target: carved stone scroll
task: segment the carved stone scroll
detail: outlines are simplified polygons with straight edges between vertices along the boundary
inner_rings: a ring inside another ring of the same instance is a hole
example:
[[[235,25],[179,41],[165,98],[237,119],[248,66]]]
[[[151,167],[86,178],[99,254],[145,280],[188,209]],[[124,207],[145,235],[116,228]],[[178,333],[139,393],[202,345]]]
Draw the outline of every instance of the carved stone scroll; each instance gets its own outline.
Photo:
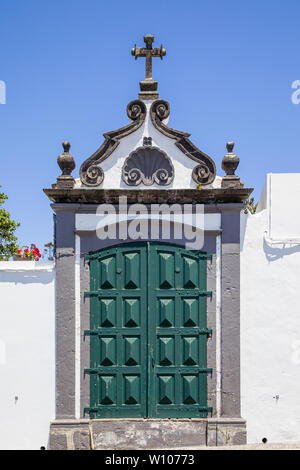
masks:
[[[170,107],[168,102],[163,100],[156,100],[151,104],[150,114],[153,125],[155,126],[157,130],[168,137],[176,140],[176,145],[185,155],[198,163],[198,165],[193,169],[192,176],[193,180],[198,184],[205,185],[211,184],[214,180],[216,176],[216,169],[214,161],[207,155],[195,146],[188,138],[191,134],[173,129],[165,125],[162,121],[169,117],[170,111]]]
[[[141,100],[134,100],[129,103],[127,107],[127,115],[132,122],[128,125],[114,131],[108,132],[103,134],[105,140],[99,149],[98,148],[94,154],[84,161],[80,168],[80,178],[82,183],[87,186],[95,187],[100,185],[103,181],[104,177],[104,173],[99,164],[103,161],[116,149],[119,144],[120,139],[136,131],[144,122],[146,114],[146,106]]]

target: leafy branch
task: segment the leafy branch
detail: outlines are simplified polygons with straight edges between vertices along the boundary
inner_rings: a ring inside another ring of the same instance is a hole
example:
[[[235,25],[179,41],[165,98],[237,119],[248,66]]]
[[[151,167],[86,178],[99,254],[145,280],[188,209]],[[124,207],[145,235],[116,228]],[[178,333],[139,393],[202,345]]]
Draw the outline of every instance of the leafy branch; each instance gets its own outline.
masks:
[[[1,207],[8,198],[4,193],[0,193],[0,261],[5,261],[9,260],[9,258],[17,253],[18,246],[17,245],[17,237],[14,235],[15,229],[21,225],[10,218],[10,213]]]

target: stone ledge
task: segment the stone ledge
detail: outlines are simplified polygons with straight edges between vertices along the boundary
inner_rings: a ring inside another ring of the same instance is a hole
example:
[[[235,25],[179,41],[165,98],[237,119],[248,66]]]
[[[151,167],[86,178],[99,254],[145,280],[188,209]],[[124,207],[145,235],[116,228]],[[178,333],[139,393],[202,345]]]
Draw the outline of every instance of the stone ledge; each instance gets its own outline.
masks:
[[[171,204],[176,202],[183,203],[245,203],[254,188],[232,188],[194,189],[137,189],[115,189],[111,190],[107,189],[57,189],[42,189],[50,200],[56,203],[94,203],[98,204],[103,203],[119,203],[119,196],[127,196],[127,204],[136,203],[167,203]]]
[[[192,447],[220,446],[229,445],[239,445],[246,444],[246,422],[243,418],[173,419],[147,419],[130,418],[126,419],[97,419],[93,420],[85,419],[63,419],[52,422],[50,428],[50,450],[121,450],[181,449]]]
[[[183,420],[179,419],[175,420],[168,419],[164,420],[157,419],[145,420],[136,420],[132,421],[123,419],[116,422],[112,420],[100,421],[102,420],[92,421],[91,428],[92,443],[95,450],[114,450],[118,449],[127,450],[131,450],[154,449],[158,447],[167,449],[171,446],[175,447],[178,446],[196,445],[200,446],[206,444],[206,420]]]

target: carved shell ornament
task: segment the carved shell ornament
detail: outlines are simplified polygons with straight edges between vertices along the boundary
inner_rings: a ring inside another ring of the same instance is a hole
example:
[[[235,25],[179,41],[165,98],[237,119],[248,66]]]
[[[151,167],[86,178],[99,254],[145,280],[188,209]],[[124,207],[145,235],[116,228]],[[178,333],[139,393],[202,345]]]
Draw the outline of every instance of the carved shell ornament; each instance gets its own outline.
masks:
[[[103,133],[105,140],[99,149],[81,165],[80,172],[80,178],[82,183],[87,186],[94,187],[99,186],[103,181],[104,177],[104,173],[99,164],[106,159],[116,148],[119,144],[120,139],[130,134],[138,129],[144,122],[146,114],[146,106],[141,100],[134,100],[129,103],[127,107],[127,115],[131,122],[130,124],[114,131],[108,132],[104,134]]]
[[[155,183],[159,185],[168,185],[174,180],[174,168],[170,159],[165,152],[156,147],[145,145],[147,146],[136,148],[126,159],[122,171],[122,180],[128,185],[133,186],[137,186],[142,183],[145,185],[149,186]]]
[[[198,163],[198,165],[193,168],[192,175],[193,180],[198,184],[205,185],[211,184],[214,180],[216,176],[216,169],[214,161],[207,155],[195,146],[188,138],[190,134],[170,128],[162,122],[170,115],[170,106],[168,102],[163,100],[157,100],[152,103],[150,110],[150,114],[153,125],[155,126],[157,130],[168,137],[176,140],[175,144],[184,154]]]

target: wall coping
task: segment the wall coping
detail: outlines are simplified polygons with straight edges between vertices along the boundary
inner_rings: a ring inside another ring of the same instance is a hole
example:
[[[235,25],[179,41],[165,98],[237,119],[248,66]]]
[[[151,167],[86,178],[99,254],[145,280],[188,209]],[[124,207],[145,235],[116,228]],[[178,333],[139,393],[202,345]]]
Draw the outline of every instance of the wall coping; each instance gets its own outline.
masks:
[[[22,272],[26,271],[37,272],[51,272],[55,270],[55,262],[53,261],[40,262],[32,261],[0,261],[0,272]]]

